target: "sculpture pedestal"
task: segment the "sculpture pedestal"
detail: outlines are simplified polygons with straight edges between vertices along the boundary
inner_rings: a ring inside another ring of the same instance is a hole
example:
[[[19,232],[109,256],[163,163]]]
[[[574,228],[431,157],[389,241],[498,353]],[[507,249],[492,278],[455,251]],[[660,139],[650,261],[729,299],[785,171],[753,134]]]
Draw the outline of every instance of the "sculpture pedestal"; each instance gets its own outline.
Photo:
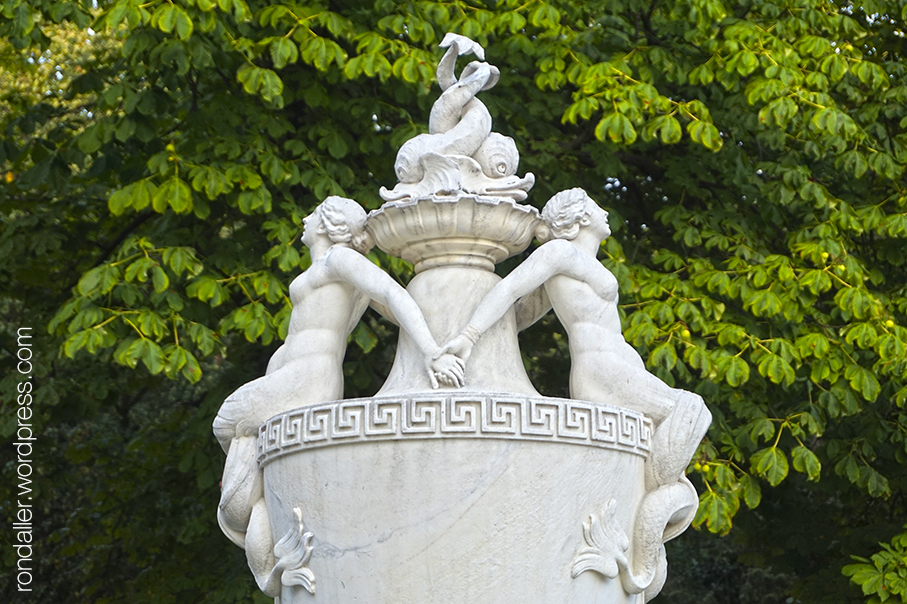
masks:
[[[613,498],[621,503],[614,518],[629,535],[644,492],[643,470],[652,428],[648,420],[633,411],[587,402],[516,395],[458,392],[446,395],[435,393],[338,401],[298,409],[272,418],[259,433],[259,460],[264,472],[265,494],[275,539],[294,531],[293,508],[300,508],[306,531],[313,535],[308,566],[316,581],[314,595],[300,587],[285,587],[279,604],[312,602],[343,603],[448,604],[521,602],[632,604],[637,596],[626,594],[619,581],[608,581],[593,572],[570,577],[577,553],[585,546],[583,524]]]

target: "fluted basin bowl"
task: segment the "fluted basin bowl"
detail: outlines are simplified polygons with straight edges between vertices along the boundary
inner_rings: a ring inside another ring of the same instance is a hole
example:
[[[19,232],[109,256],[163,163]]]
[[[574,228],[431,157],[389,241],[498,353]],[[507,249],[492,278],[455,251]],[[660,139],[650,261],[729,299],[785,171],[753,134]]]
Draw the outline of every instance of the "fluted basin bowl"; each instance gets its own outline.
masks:
[[[390,255],[400,257],[414,264],[416,274],[431,268],[446,266],[471,266],[493,271],[495,264],[526,249],[531,241],[540,222],[539,212],[533,207],[520,204],[511,199],[461,193],[453,196],[432,196],[411,200],[387,203],[369,214],[367,227],[378,247]]]

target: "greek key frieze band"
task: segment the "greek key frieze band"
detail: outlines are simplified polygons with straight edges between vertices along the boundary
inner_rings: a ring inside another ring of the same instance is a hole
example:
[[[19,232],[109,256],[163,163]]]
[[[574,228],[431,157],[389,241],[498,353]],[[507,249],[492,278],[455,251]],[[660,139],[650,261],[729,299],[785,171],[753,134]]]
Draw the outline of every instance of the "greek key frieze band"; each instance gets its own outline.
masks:
[[[584,401],[513,395],[459,395],[447,396],[430,394],[396,397],[381,397],[340,400],[299,408],[273,417],[259,428],[258,461],[263,465],[280,456],[303,450],[363,442],[390,440],[460,438],[487,438],[567,443],[630,452],[644,457],[648,454],[652,429],[651,421],[640,413],[628,409]]]

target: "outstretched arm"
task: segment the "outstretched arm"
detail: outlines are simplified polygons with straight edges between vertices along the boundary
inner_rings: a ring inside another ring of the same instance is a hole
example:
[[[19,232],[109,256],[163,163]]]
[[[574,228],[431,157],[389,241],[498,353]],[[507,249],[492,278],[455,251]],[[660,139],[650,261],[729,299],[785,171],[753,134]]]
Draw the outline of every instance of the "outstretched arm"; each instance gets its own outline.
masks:
[[[396,318],[394,314],[389,307],[383,304],[379,303],[372,299],[370,302],[369,306],[396,326],[400,327],[400,322]]]
[[[468,324],[483,334],[495,323],[522,297],[528,296],[540,288],[553,276],[567,272],[576,255],[581,254],[573,245],[566,241],[556,240],[541,246],[493,288],[476,308]],[[532,304],[541,303],[541,299],[528,302]],[[539,294],[546,302],[547,295]]]
[[[388,308],[401,327],[407,332],[430,365],[429,369],[433,387],[437,387],[435,372],[439,373],[455,385],[460,386],[463,382],[463,363],[442,356],[419,307],[409,294],[385,272],[359,253],[344,247],[335,247],[325,259],[327,270],[336,278],[351,284],[377,303],[376,308],[383,306]]]
[[[552,306],[544,286],[538,288],[529,294],[522,297],[516,301],[515,305],[516,321],[517,331],[522,331],[535,323],[551,310]]]
[[[555,275],[563,273],[579,252],[569,242],[556,240],[542,245],[522,263],[496,285],[483,299],[473,313],[467,325],[460,334],[442,347],[442,352],[454,354],[465,361],[470,356],[472,348],[480,336],[502,317],[520,298],[527,297],[524,320],[531,318],[529,324],[545,313],[550,307],[550,302],[542,287],[546,281]]]

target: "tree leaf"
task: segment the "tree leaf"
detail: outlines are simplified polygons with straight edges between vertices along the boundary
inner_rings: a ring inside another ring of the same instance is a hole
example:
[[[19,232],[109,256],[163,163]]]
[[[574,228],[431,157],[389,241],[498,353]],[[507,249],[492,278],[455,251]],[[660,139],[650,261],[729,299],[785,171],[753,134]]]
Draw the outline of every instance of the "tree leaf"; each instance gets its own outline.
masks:
[[[758,475],[766,479],[771,486],[776,486],[786,478],[789,472],[789,466],[786,454],[779,448],[775,446],[759,450],[750,457],[752,471]]]
[[[809,449],[802,445],[794,448],[791,453],[792,453],[793,464],[796,471],[806,474],[811,481],[818,481],[820,477],[821,467],[821,463],[816,455]]]
[[[155,210],[162,213],[168,204],[178,214],[189,213],[192,209],[192,196],[190,187],[182,180],[178,176],[174,176],[164,182],[158,189],[155,194],[153,204]]]

